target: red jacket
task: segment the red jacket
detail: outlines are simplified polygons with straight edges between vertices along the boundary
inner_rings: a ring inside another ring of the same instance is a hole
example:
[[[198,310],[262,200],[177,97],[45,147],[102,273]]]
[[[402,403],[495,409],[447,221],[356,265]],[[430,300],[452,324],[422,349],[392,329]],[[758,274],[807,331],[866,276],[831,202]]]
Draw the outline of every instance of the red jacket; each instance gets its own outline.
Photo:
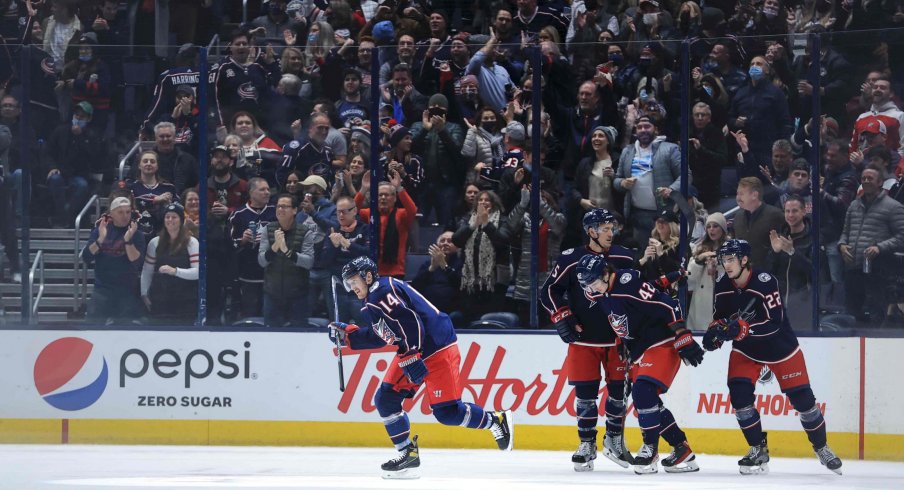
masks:
[[[404,188],[397,193],[398,200],[403,206],[395,211],[396,225],[399,236],[399,242],[396,264],[385,263],[381,257],[378,261],[378,271],[381,276],[405,277],[405,262],[409,228],[416,218],[417,206]],[[370,221],[370,210],[363,207],[365,203],[363,195],[359,192],[355,196],[355,202],[360,212],[361,219],[366,222]],[[384,237],[388,222],[388,216],[380,215],[380,231],[379,242],[382,250]]]

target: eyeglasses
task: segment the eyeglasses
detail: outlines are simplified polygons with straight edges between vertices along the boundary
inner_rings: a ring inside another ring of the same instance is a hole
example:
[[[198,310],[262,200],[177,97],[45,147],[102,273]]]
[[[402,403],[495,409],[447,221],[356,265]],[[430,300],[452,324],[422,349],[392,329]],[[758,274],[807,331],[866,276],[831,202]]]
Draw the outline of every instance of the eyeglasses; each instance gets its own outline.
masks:
[[[356,205],[352,207],[347,209],[343,209],[337,208],[337,213],[343,215],[348,214],[352,212],[356,209]]]

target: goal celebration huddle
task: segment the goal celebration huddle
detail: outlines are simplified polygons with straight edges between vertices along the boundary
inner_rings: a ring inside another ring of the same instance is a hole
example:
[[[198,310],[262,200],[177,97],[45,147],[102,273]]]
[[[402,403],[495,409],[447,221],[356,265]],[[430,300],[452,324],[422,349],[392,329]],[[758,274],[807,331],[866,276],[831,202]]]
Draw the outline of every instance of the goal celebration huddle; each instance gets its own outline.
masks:
[[[708,325],[688,325],[678,301],[668,293],[688,275],[682,270],[649,282],[637,269],[633,251],[612,243],[617,231],[617,220],[607,209],[595,208],[585,213],[582,224],[588,245],[563,251],[538,294],[560,339],[568,344],[564,368],[570,385],[574,387],[578,447],[571,459],[575,472],[593,471],[599,446],[607,459],[640,475],[658,472],[659,463],[667,473],[704,471],[665,397],[684,364],[683,376],[693,376],[698,369],[724,369],[730,401],[749,450],[737,463],[740,475],[768,474],[769,450],[766,433],[755,405],[755,388],[762,371],[770,370],[797,413],[819,463],[840,475],[842,463],[827,444],[826,423],[810,384],[805,357],[783,307],[777,279],[752,263],[750,244],[734,238],[723,243],[714,254],[725,272],[715,281],[713,314]],[[328,326],[332,341],[351,350],[393,346],[397,351],[373,400],[398,456],[382,465],[383,478],[417,478],[420,458],[417,434],[413,434],[402,403],[424,384],[433,414],[440,424],[487,430],[501,451],[510,451],[515,445],[514,414],[510,410],[494,411],[462,400],[461,359],[452,320],[409,284],[391,277],[380,277],[375,261],[362,255],[342,269],[342,284],[360,300],[364,321],[354,325],[337,320]],[[627,408],[632,402],[642,434],[642,445],[632,451],[623,437]],[[703,365],[707,351],[731,348],[728,366]],[[602,444],[598,444],[597,427],[601,414],[606,421]],[[600,414],[599,393],[604,385],[607,395]],[[706,331],[698,343],[690,329]],[[661,451],[660,438],[671,446],[671,452]]]

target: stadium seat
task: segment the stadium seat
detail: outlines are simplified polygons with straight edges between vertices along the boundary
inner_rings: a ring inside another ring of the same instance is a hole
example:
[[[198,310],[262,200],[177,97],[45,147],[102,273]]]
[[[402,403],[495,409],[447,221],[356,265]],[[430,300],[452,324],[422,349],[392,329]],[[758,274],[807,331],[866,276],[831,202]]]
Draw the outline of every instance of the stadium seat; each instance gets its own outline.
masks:
[[[825,332],[834,332],[852,329],[856,328],[856,319],[854,316],[846,314],[830,314],[822,317],[819,321],[819,330]]]
[[[238,320],[233,323],[232,326],[257,327],[265,327],[265,325],[263,317],[247,317]]]
[[[510,312],[493,312],[484,314],[481,318],[481,321],[491,321],[501,323],[507,328],[518,328],[520,323],[519,317],[515,314]]]
[[[330,323],[330,319],[316,317],[312,317],[308,319],[308,326],[313,327],[322,328],[326,329]]]

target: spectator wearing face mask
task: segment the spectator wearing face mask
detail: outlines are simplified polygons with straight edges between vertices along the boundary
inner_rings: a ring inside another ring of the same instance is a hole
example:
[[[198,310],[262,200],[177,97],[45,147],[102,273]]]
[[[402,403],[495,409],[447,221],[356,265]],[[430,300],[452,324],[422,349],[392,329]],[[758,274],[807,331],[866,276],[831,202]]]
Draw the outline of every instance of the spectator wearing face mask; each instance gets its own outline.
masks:
[[[500,132],[500,117],[492,108],[484,107],[477,112],[478,120],[473,124],[465,118],[465,123],[468,128],[462,148],[462,155],[469,159],[466,163],[470,166],[480,161],[487,162],[502,158],[504,148],[502,144],[503,136]]]
[[[733,99],[729,113],[729,127],[735,131],[742,131],[748,136],[749,148],[757,162],[769,161],[771,147],[776,140],[790,137],[794,131],[787,100],[783,92],[771,82],[771,68],[762,56],[755,56],[751,61],[749,67],[750,83],[740,88]]]
[[[431,211],[435,211],[436,217],[435,223],[446,223],[451,219],[453,203],[457,192],[463,182],[465,168],[462,164],[462,147],[465,136],[462,126],[448,120],[448,100],[443,94],[434,94],[428,102],[428,110],[424,111],[421,121],[414,124],[411,129],[413,151],[421,156],[424,178],[419,193],[419,208],[425,220],[429,220]]]

